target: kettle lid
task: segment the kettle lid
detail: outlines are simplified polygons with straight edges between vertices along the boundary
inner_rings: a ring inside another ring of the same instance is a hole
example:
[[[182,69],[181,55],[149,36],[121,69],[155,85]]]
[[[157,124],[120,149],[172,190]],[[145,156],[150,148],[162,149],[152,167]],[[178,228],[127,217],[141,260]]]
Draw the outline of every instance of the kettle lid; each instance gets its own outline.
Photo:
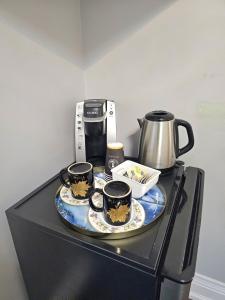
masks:
[[[145,115],[145,119],[146,119],[150,121],[169,121],[174,119],[174,115],[172,113],[165,111],[161,110],[158,110],[150,112]]]

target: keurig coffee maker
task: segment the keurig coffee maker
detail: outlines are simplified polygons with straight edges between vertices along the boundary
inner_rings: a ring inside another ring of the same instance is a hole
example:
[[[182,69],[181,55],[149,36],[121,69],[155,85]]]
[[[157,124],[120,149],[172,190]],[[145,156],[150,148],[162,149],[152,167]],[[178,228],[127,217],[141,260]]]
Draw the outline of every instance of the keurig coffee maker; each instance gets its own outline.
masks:
[[[116,141],[116,124],[115,109],[115,105],[114,101],[107,100],[103,99],[90,99],[82,102],[78,102],[76,106],[75,125],[75,145],[76,161],[90,161],[93,165],[98,166],[105,164],[105,160],[107,143],[114,142]]]

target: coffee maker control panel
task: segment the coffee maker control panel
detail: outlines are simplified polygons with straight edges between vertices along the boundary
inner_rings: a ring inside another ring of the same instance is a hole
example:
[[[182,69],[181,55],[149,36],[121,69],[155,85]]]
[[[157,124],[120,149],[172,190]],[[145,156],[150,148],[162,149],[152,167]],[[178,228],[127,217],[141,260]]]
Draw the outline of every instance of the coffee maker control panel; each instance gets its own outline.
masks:
[[[83,115],[83,110],[84,102],[78,102],[76,106],[75,126],[75,147],[76,161],[86,161],[85,142],[84,126]]]
[[[115,102],[113,101],[108,100],[107,103],[107,143],[114,142],[116,141],[116,123],[115,106]]]
[[[95,123],[96,122],[100,119],[105,116],[106,106],[106,104],[104,100],[100,100],[96,101],[92,100],[93,101],[86,101],[84,104],[83,115],[85,119],[91,121],[92,119]]]

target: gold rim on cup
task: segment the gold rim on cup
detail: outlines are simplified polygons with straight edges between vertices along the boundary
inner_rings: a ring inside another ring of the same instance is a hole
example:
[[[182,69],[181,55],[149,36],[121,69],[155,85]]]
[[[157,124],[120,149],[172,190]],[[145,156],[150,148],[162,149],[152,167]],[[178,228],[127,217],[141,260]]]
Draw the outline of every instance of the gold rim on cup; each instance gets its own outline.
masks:
[[[123,198],[127,196],[131,193],[131,188],[126,182],[119,180],[111,180],[110,182],[109,180],[103,188],[104,195],[105,193],[108,197],[112,198],[116,198],[118,199]],[[105,191],[105,187],[109,184],[113,182],[120,182],[125,184],[129,187],[129,191],[124,195],[120,196],[114,196],[109,194]]]
[[[92,170],[93,169],[93,165],[91,163],[87,162],[78,162],[74,163],[68,167],[68,172],[74,175],[77,175],[84,174]],[[76,165],[77,165],[79,164],[88,164],[90,165],[90,169],[87,170],[83,172],[74,172],[71,170],[69,169],[72,167]]]

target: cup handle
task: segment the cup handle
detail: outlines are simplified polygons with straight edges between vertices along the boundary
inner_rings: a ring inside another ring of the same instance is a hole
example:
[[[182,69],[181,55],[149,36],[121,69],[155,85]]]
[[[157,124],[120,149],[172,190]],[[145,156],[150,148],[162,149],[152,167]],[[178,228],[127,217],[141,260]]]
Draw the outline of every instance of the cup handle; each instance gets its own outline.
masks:
[[[65,177],[64,179],[64,174],[68,173],[67,172],[67,169],[65,168],[66,169],[62,169],[59,174],[59,178],[62,184],[63,185],[68,188],[70,188],[70,182],[68,181],[66,181]]]
[[[89,204],[92,209],[97,212],[103,212],[103,207],[96,207],[93,202],[92,198],[93,196],[96,192],[101,194],[104,198],[104,194],[102,190],[98,188],[94,188],[96,189],[92,189],[89,195]]]

